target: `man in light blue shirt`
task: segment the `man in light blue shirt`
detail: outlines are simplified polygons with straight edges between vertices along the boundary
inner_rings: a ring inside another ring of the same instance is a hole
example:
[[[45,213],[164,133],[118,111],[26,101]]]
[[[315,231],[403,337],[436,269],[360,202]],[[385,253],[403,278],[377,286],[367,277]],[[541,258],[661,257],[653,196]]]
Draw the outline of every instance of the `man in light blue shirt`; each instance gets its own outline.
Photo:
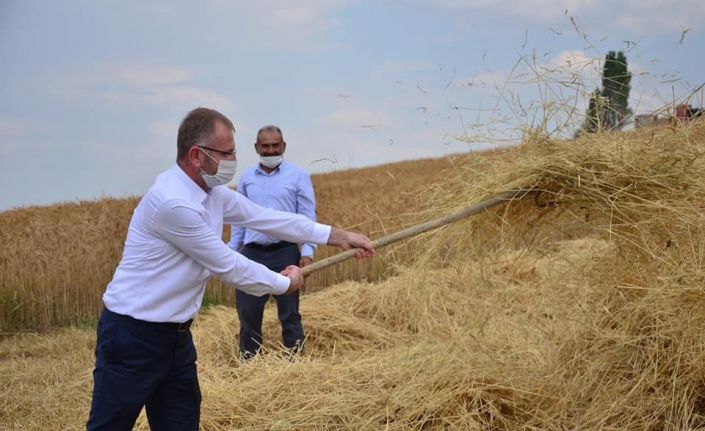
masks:
[[[255,150],[260,157],[260,162],[243,173],[239,183],[237,191],[259,205],[278,210],[302,215],[312,221],[316,222],[314,190],[309,175],[300,168],[282,159],[287,146],[280,128],[273,126],[266,126],[258,130]],[[290,265],[304,267],[312,263],[315,245],[311,243],[303,243],[300,251],[297,243],[283,241],[251,228],[233,226],[231,240],[229,245],[234,251],[239,251],[247,258],[264,265],[273,271],[280,271]],[[261,328],[265,305],[270,295],[256,296],[241,290],[236,290],[236,306],[240,323],[240,356],[246,359],[256,355],[262,342]],[[278,316],[282,326],[282,337],[284,345],[291,354],[300,353],[304,340],[304,334],[299,311],[299,291],[286,295],[275,296],[278,312]]]

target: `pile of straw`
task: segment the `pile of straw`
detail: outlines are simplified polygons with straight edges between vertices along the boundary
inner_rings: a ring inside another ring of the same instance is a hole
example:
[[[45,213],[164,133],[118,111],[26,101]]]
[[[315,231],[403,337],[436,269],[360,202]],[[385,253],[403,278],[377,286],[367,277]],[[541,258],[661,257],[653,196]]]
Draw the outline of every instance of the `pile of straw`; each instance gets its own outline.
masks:
[[[274,309],[268,308],[265,318],[265,353],[246,364],[237,360],[237,321],[233,308],[214,307],[201,313],[194,328],[203,397],[201,428],[205,430],[250,429],[634,429],[692,429],[705,427],[705,291],[705,241],[702,208],[705,191],[705,164],[702,158],[705,128],[681,128],[636,133],[595,135],[569,142],[554,142],[537,135],[481,171],[459,165],[447,175],[443,184],[427,189],[425,211],[418,217],[431,217],[512,188],[531,188],[541,193],[416,239],[422,252],[413,265],[397,268],[398,275],[377,283],[348,282],[303,296],[301,309],[308,336],[305,355],[290,362],[277,345],[279,330]],[[74,329],[43,337],[21,336],[0,342],[0,379],[7,384],[0,396],[0,422],[10,429],[81,429],[86,418],[91,388],[93,332]],[[137,429],[147,429],[145,417],[140,418]]]

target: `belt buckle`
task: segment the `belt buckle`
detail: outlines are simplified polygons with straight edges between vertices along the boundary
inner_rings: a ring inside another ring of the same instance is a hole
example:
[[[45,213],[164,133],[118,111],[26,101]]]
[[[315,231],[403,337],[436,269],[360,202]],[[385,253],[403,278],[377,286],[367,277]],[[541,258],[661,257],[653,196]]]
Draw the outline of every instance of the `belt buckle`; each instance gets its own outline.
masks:
[[[184,332],[188,331],[192,322],[192,320],[188,320],[188,321],[181,323],[178,324],[177,328],[177,332]]]

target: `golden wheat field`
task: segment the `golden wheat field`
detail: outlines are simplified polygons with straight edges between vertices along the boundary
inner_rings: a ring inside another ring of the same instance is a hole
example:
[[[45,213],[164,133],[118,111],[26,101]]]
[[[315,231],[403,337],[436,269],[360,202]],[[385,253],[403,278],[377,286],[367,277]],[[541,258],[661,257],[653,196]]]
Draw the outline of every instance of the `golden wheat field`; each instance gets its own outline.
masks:
[[[124,199],[106,199],[90,202],[72,203],[43,207],[32,207],[0,212],[0,260],[3,270],[0,274],[0,336],[28,329],[32,330],[70,324],[79,325],[93,322],[100,311],[102,293],[121,257],[127,226],[139,198]],[[405,162],[385,166],[338,172],[312,176],[318,202],[318,219],[322,222],[358,230],[375,237],[419,220],[424,189],[444,176],[443,172],[458,163],[469,164],[467,155],[447,158]],[[389,259],[396,259],[400,251],[359,265],[346,263],[314,274],[307,281],[310,291],[346,279],[380,279],[390,270]],[[209,286],[206,301],[232,305],[233,290],[214,280]],[[316,254],[319,259],[338,252],[335,248],[322,246]],[[228,226],[223,238],[229,238]]]
[[[201,427],[205,430],[434,430],[449,429],[466,430],[680,430],[705,428],[705,146],[705,127],[693,124],[669,128],[584,136],[574,141],[557,141],[529,132],[523,145],[502,151],[393,165],[362,171],[315,176],[320,220],[362,230],[374,237],[443,214],[506,190],[531,189],[532,194],[384,251],[364,266],[349,265],[319,276],[300,302],[307,338],[305,355],[292,361],[284,359],[278,346],[278,323],[273,309],[265,315],[266,354],[244,364],[236,358],[238,321],[232,308],[222,305],[207,307],[198,316],[194,330],[203,398]],[[23,209],[0,214],[1,240],[12,245],[1,252],[4,333],[95,319],[98,299],[117,261],[134,199]],[[89,324],[37,333],[6,334],[0,342],[0,430],[84,429],[90,401],[95,330]],[[136,429],[149,429],[144,416]]]

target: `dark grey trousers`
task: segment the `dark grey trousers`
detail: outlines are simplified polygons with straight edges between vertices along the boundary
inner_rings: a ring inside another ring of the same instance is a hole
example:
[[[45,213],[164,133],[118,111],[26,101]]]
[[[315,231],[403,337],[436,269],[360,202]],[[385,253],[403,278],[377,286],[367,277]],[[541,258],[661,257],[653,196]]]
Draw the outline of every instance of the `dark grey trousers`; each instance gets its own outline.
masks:
[[[265,305],[270,295],[266,295],[259,297],[236,290],[236,306],[240,323],[240,353],[243,358],[249,358],[257,354],[262,343],[261,329]],[[282,326],[283,345],[293,353],[297,352],[303,347],[304,335],[303,328],[299,311],[299,291],[289,295],[274,295],[277,303],[278,317]],[[298,265],[300,254],[297,244],[283,242],[269,247],[264,247],[253,244],[244,245],[241,253],[248,258],[264,265],[274,271],[279,272],[289,265]]]

